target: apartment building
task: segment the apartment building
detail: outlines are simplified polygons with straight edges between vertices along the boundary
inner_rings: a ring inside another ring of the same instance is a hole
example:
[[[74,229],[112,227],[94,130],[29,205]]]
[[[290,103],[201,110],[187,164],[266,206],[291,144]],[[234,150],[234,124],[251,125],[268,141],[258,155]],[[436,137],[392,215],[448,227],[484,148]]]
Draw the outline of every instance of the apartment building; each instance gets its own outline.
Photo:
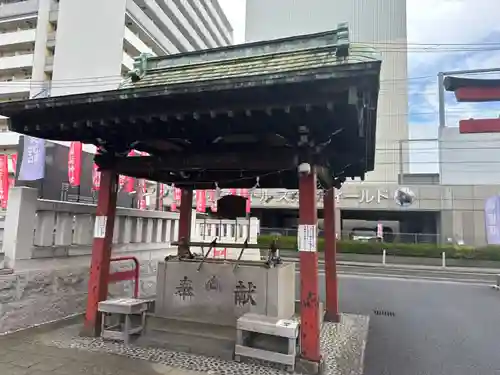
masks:
[[[228,45],[232,43],[232,28],[217,0],[53,0],[0,0],[0,101],[72,94],[117,88],[124,74],[132,69],[134,58],[144,51],[154,55],[162,55]],[[0,126],[0,148],[16,147],[18,140],[17,135],[8,132],[4,121]]]

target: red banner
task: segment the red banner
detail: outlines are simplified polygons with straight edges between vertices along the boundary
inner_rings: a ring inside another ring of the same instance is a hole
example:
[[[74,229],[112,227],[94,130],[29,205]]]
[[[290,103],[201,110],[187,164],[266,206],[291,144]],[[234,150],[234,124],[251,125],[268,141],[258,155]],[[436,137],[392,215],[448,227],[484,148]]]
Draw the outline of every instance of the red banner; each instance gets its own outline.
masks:
[[[123,175],[119,175],[119,188],[122,189],[123,189],[127,181],[128,177],[128,176]]]
[[[246,213],[250,213],[251,209],[251,198],[249,194],[249,190],[247,189],[240,189],[239,195],[242,197],[246,198]]]
[[[147,205],[145,193],[146,193],[146,180],[144,179],[139,179],[138,182],[137,189],[138,189],[137,193],[138,201],[138,208],[142,210],[145,210]]]
[[[14,176],[15,174],[16,176],[17,166],[17,153],[13,153],[15,154],[11,154],[11,164]]]
[[[237,189],[235,188],[231,188],[230,190],[229,188],[230,195],[237,195]]]
[[[119,175],[119,188],[125,192],[130,193],[134,191],[134,180],[132,177],[121,175]],[[128,153],[129,158],[131,156],[135,156],[135,152],[136,151],[132,150]]]
[[[211,207],[210,207],[212,212],[217,212],[217,206],[216,191],[214,190],[210,190],[209,193],[209,198]]]
[[[98,169],[97,165],[94,162],[92,172],[92,190],[95,191],[99,191],[100,187],[101,173]]]
[[[218,250],[214,248],[214,258],[222,258],[226,259],[227,257],[227,248],[226,248],[219,250]]]
[[[166,188],[165,184],[161,183],[160,182],[158,187],[159,191],[158,196],[159,194],[157,205],[158,203],[158,210],[163,211],[164,211],[164,207],[163,205]]]
[[[174,184],[173,186],[172,184],[173,190],[173,198],[171,204],[171,211],[175,211],[177,210],[177,206],[181,199],[181,189],[175,188]]]
[[[9,184],[8,161],[8,155],[0,155],[0,202],[1,208],[6,209],[7,207],[8,196]]]
[[[206,209],[206,191],[204,190],[196,190],[196,211],[204,213]]]
[[[182,190],[179,188],[175,188],[174,191],[174,200],[178,201],[179,203],[181,200]]]
[[[123,188],[123,191],[127,193],[132,193],[134,190],[135,186],[135,182],[134,178],[130,177],[127,177],[126,180],[125,184]]]
[[[70,186],[79,186],[80,184],[81,169],[82,159],[82,142],[71,142],[68,155],[68,179]]]
[[[147,184],[145,179],[139,179],[138,182],[138,187],[139,209],[144,210],[146,209],[147,205],[146,198],[145,194],[147,193]],[[138,152],[139,156],[148,156],[150,155],[146,152]]]

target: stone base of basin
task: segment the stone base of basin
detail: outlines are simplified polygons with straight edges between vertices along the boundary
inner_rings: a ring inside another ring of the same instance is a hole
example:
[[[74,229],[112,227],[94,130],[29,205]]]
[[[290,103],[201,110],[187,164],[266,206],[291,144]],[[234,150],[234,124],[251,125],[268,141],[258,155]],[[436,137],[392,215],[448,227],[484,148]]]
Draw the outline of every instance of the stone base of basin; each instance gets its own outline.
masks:
[[[186,319],[192,321],[232,326],[236,326],[236,320],[242,315],[248,312],[287,319],[293,316],[295,312],[295,263],[289,263],[281,264],[274,268],[268,268],[261,262],[245,261],[235,267],[235,262],[228,261],[208,260],[200,266],[200,261],[170,260],[158,264],[155,316],[176,319]]]

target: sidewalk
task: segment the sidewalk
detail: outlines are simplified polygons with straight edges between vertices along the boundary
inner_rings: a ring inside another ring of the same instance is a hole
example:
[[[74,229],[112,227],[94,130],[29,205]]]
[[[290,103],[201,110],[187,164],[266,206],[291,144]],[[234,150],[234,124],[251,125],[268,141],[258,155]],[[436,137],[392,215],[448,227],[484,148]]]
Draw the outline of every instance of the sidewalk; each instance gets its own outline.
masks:
[[[187,375],[290,375],[282,366],[268,366],[250,359],[241,362],[227,361],[219,358],[202,356],[188,351],[184,352],[173,351],[159,347],[146,347],[132,344],[126,345],[119,342],[103,340],[99,338],[80,337],[81,318],[76,317],[55,322],[0,337],[0,375]],[[321,351],[325,361],[324,375],[343,375],[362,374],[364,365],[363,361],[368,335],[370,317],[356,314],[341,314],[339,323],[324,322],[320,335]]]
[[[75,349],[61,349],[44,345],[35,341],[36,334],[20,333],[13,335],[0,337],[0,375],[140,375],[203,375],[207,373],[178,369],[161,364],[109,354],[84,351]]]

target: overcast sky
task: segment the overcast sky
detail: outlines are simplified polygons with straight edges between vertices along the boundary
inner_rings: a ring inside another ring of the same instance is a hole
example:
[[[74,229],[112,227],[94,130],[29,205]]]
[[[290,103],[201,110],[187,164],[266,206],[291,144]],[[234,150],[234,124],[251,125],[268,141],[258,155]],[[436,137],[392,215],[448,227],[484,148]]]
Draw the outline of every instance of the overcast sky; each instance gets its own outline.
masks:
[[[439,71],[449,71],[500,67],[500,0],[407,0],[407,14],[409,53],[409,94],[410,134],[411,138],[435,138],[437,134],[438,115],[437,86],[436,76]],[[496,117],[500,116],[500,108],[499,104],[477,105],[465,103],[456,104],[452,95],[446,95],[447,126],[458,126],[459,119],[466,118]],[[235,30],[235,43],[244,41],[245,5],[246,0],[219,0]],[[437,152],[428,151],[433,146],[427,143],[419,145],[423,151],[417,151],[420,160],[416,169],[412,168],[413,172],[421,172],[435,170],[436,166],[425,165],[422,161],[427,160],[432,164],[437,158]],[[417,46],[417,44],[425,44],[430,46]],[[423,53],[421,47],[428,47]]]

